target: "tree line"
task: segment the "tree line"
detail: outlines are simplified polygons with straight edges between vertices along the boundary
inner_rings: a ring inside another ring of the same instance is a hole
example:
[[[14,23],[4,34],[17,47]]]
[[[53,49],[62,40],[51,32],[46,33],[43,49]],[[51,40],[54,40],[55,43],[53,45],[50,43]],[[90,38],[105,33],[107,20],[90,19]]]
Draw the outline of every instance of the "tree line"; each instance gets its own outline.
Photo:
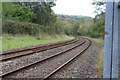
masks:
[[[90,17],[79,15],[67,15],[61,14],[57,14],[59,17],[64,18],[76,20],[82,20],[80,19],[90,18]]]
[[[18,2],[12,3],[4,2],[6,3],[2,3],[3,8],[2,12],[3,16],[3,33],[15,34],[19,33],[17,34],[22,34],[27,33],[25,34],[35,35],[40,33],[41,32],[46,32],[51,34],[56,33],[62,33],[60,29],[61,29],[61,26],[56,26],[56,24],[57,24],[59,20],[58,20],[56,15],[55,14],[52,10],[51,7],[53,7],[55,5],[54,2],[40,2],[42,3],[34,2],[20,2],[22,3]],[[59,29],[57,30],[54,29]],[[33,33],[35,34],[32,34]]]
[[[105,17],[104,19],[105,14],[103,13],[101,13],[94,18],[94,19],[90,17],[82,16],[64,15],[56,15],[51,8],[56,5],[55,2],[20,2],[11,2],[13,3],[7,2],[3,2],[2,5],[3,9],[2,7],[3,26],[2,29],[3,34],[5,33],[14,35],[17,34],[22,34],[37,35],[44,33],[51,34],[57,34],[62,35],[60,34],[73,35],[88,35],[94,37],[99,37],[104,36],[104,25]]]

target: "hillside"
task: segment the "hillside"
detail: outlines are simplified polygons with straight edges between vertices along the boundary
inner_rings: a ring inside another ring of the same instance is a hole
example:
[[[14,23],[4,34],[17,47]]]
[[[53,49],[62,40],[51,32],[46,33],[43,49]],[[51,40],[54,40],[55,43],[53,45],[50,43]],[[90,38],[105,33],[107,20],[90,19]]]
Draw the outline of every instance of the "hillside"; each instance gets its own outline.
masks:
[[[60,18],[67,19],[79,20],[87,18],[91,18],[91,17],[79,15],[67,15],[61,14],[57,14]]]

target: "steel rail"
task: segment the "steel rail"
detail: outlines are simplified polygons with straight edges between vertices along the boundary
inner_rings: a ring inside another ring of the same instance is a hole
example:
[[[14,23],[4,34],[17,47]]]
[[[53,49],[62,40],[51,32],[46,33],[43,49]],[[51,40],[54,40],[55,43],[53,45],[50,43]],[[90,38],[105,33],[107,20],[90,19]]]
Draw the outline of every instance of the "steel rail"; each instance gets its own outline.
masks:
[[[25,66],[18,68],[15,69],[5,73],[1,74],[0,77],[4,77],[12,73],[14,73],[21,70],[36,64],[47,60],[54,57],[69,51],[76,48],[77,47],[85,43],[86,41],[87,40],[83,40],[80,44],[76,45],[71,48],[69,48],[63,51],[59,52],[54,55],[48,57],[41,60],[36,61]]]
[[[74,43],[78,41],[77,37],[75,40],[73,40],[66,42],[56,44],[50,45],[46,46],[48,45],[44,46],[38,47],[31,49],[27,49],[26,51],[32,50],[33,51],[25,54],[21,54],[13,56],[9,57],[3,58],[0,59],[0,61],[4,61],[16,58],[28,55],[33,54],[37,52],[41,52],[47,50],[59,47],[67,45]],[[11,51],[10,53],[8,53],[0,55],[2,57],[3,55],[7,55],[14,54],[15,52],[12,53]],[[18,52],[22,52],[26,50],[24,50],[20,51],[20,50],[15,53],[18,54],[16,53]],[[35,49],[36,49],[36,50],[35,51]]]
[[[31,46],[22,48],[13,49],[2,51],[0,51],[1,54],[0,55],[5,55],[7,52],[8,54],[20,52],[28,50],[35,49],[41,47],[53,45],[58,44],[69,42],[76,40],[78,38],[75,38],[75,39],[63,41],[57,42],[59,43],[54,43],[47,45],[40,46],[40,45]]]
[[[86,48],[81,51],[76,55],[63,64],[56,69],[46,76],[45,76],[43,80],[45,80],[52,76],[53,75],[57,72],[62,68],[72,61],[77,57],[86,51],[90,46],[92,42],[88,39],[86,39],[90,42],[87,47],[84,47]]]

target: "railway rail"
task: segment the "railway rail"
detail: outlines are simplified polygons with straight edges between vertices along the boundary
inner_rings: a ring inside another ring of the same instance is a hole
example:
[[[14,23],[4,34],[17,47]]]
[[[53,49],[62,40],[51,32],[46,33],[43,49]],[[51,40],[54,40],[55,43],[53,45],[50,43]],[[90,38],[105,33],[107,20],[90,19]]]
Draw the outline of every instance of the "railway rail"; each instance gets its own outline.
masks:
[[[58,66],[56,66],[58,67],[53,70],[49,72],[50,73],[41,78],[45,79],[49,78],[49,77],[59,70],[70,62],[78,56],[88,49],[91,44],[91,41],[87,39],[84,39],[82,42],[76,45],[71,48],[69,48],[63,51],[59,52],[54,55],[48,57],[41,60],[38,60],[34,62],[29,64],[30,65],[26,65],[19,68],[17,68],[13,70],[6,72],[1,75],[0,76],[4,78],[7,76],[11,75],[26,69],[37,64],[42,63],[47,63],[44,61],[49,61],[55,58],[60,56],[61,55],[65,55],[65,53],[67,57],[68,53],[66,52],[69,52],[73,50],[81,45],[81,46],[84,45],[86,46],[81,50],[81,51],[76,54],[75,53],[71,55],[74,55],[65,61],[64,62],[64,63]]]
[[[0,54],[1,58],[0,61],[4,61],[16,58],[21,57],[27,55],[28,55],[39,52],[51,49],[63,46],[68,45],[74,43],[78,41],[77,37],[76,39],[71,40],[57,43],[48,45],[41,46],[37,46],[26,48],[19,49],[10,51],[4,51],[2,52],[4,53]]]
[[[66,62],[53,71],[51,73],[44,77],[44,80],[48,79],[49,78],[57,72],[62,68],[66,66],[66,65],[72,61],[77,57],[86,51],[90,46],[92,42],[88,39],[87,39],[90,43],[81,51],[71,58]]]

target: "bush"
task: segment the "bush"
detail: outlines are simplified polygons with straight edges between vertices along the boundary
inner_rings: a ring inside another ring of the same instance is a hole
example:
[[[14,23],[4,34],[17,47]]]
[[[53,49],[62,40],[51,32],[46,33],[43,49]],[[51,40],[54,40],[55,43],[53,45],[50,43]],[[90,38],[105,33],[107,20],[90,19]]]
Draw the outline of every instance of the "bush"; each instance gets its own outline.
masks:
[[[3,2],[2,5],[2,13],[4,17],[8,18],[13,17],[22,21],[26,21],[31,22],[35,19],[36,19],[36,14],[28,7],[24,5],[17,4],[8,2]]]
[[[27,22],[23,22],[16,20],[11,19],[7,20],[3,20],[3,24],[2,29],[3,33],[14,34],[24,34],[35,35],[39,34],[42,30],[41,31],[42,27],[41,25],[40,27],[40,25]]]
[[[92,27],[90,27],[88,32],[91,37],[104,37],[104,29],[105,23],[105,19],[99,19],[95,22],[94,23],[94,24],[90,26]]]

